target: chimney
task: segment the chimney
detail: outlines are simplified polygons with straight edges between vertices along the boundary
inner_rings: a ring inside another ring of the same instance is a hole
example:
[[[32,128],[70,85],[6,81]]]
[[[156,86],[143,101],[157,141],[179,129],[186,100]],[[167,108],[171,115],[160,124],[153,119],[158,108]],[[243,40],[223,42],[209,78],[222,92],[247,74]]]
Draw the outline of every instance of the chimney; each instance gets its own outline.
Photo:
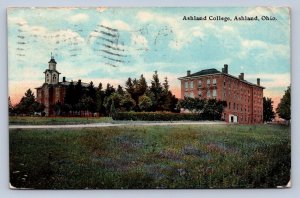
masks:
[[[226,64],[224,64],[224,69],[223,67],[222,72],[228,74],[228,65]]]
[[[257,78],[257,85],[260,86],[260,78]]]
[[[66,77],[63,77],[63,82],[66,82]]]
[[[239,79],[242,80],[244,80],[244,73],[240,73]]]
[[[187,76],[190,76],[191,72],[190,70],[187,70]]]

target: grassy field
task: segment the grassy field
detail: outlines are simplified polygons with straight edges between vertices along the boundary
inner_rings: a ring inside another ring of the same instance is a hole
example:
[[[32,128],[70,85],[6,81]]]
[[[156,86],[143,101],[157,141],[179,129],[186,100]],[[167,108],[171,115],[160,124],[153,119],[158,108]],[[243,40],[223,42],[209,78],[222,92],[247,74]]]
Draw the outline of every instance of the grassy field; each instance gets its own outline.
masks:
[[[113,122],[112,118],[110,117],[39,117],[19,116],[10,116],[9,119],[9,124],[12,125],[46,125],[73,124],[87,124],[92,123],[109,122]]]
[[[49,189],[79,189],[150,188],[263,188],[274,187],[287,184],[290,176],[290,128],[286,126],[266,125],[249,126],[231,125],[202,125],[198,126],[134,126],[99,128],[71,129],[10,129],[10,181],[12,186],[26,188]]]

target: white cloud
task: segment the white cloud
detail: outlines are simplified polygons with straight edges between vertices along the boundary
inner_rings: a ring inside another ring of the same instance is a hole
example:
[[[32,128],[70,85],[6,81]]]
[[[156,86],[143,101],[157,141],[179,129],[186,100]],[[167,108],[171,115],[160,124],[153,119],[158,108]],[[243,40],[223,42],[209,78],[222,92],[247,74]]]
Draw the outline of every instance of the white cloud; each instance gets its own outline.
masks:
[[[114,28],[119,30],[130,31],[131,29],[129,25],[123,21],[119,20],[114,20],[112,21],[108,20],[104,19],[106,20],[102,20],[100,24],[101,25],[108,26],[106,27]]]
[[[255,9],[251,8],[248,12],[247,11],[245,15],[248,16],[271,16],[277,14],[282,13],[286,14],[289,13],[289,9],[285,7],[256,7]]]
[[[77,23],[86,22],[89,18],[89,16],[85,14],[79,13],[81,14],[77,14],[69,17],[68,20],[69,21],[73,23]]]
[[[249,74],[251,75],[245,74],[245,79],[250,80],[254,82],[256,81],[256,78],[260,78],[261,80],[261,85],[267,88],[268,89],[276,88],[280,88],[280,87],[284,88],[290,85],[290,74],[288,73],[277,74],[267,73],[263,73],[259,74]]]
[[[147,48],[148,46],[148,40],[143,36],[139,34],[132,34],[131,38],[132,44],[133,45],[141,46],[142,47]]]
[[[240,58],[244,58],[248,56],[251,50],[262,50],[262,52],[260,53],[255,57],[257,61],[268,60],[272,59],[276,57],[279,57],[287,59],[290,57],[290,49],[289,45],[277,44],[268,43],[263,41],[257,40],[252,40],[244,39],[240,38],[240,44],[242,49],[238,55]]]
[[[141,22],[146,22],[150,21],[154,19],[154,15],[151,13],[143,11],[142,11],[138,13],[137,16]]]

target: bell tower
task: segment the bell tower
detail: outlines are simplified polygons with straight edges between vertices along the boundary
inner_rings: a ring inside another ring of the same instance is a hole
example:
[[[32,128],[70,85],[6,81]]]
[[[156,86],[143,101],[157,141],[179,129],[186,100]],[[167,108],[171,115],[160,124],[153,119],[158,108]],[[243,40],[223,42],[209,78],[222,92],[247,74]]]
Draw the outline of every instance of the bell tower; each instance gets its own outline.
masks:
[[[49,84],[53,84],[53,85],[58,83],[59,81],[59,75],[60,73],[56,70],[56,66],[57,62],[55,61],[54,57],[51,52],[51,58],[49,62],[48,61],[49,66],[48,64],[48,69],[46,69],[44,73],[45,73],[45,83]]]

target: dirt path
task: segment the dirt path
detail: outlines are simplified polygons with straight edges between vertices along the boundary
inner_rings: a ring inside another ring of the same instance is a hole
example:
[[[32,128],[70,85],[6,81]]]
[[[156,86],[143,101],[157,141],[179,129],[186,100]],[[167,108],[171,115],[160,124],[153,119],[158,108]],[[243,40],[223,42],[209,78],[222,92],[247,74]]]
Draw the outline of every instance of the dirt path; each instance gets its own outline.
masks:
[[[119,126],[117,127],[124,126],[159,126],[178,125],[208,125],[206,124],[213,125],[226,124],[226,122],[216,121],[211,121],[191,122],[186,122],[182,121],[176,122],[140,122],[132,121],[134,122],[114,123],[99,123],[83,124],[63,125],[9,125],[9,129],[48,129],[54,128],[52,129],[67,128],[89,128],[106,127],[110,127]]]

